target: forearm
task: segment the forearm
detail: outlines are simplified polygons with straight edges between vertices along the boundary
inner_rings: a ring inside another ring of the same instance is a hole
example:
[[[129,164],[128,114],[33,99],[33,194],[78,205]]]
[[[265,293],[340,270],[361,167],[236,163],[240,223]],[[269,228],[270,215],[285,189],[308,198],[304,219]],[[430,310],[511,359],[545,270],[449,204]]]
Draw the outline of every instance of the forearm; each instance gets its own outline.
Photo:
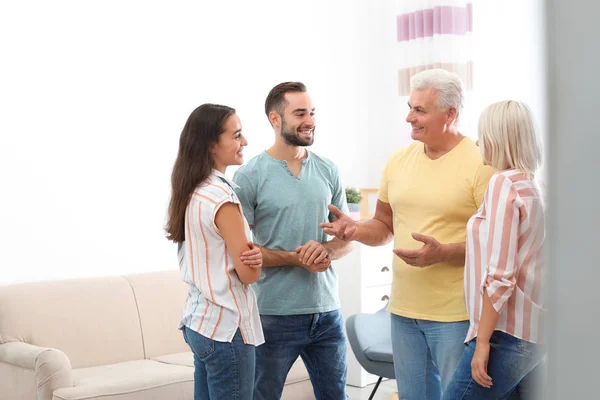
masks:
[[[460,243],[442,244],[442,256],[443,258],[441,262],[443,262],[451,264],[465,266],[465,260],[466,246],[465,242]]]
[[[353,247],[353,243],[349,241],[345,241],[335,238],[333,240],[323,243],[323,247],[327,249],[331,260],[335,260],[339,259],[343,257],[352,251]]]
[[[260,248],[263,260],[262,268],[268,268],[286,266],[298,266],[299,262],[298,254],[294,251],[272,250],[261,246],[257,246]]]
[[[485,288],[483,291],[483,306],[479,326],[477,337],[477,341],[483,343],[489,343],[489,341],[495,328],[499,318],[499,313],[495,310]]]
[[[374,218],[366,221],[360,222],[357,223],[357,229],[352,239],[370,246],[382,246],[392,241],[393,237],[393,231],[383,222]]]

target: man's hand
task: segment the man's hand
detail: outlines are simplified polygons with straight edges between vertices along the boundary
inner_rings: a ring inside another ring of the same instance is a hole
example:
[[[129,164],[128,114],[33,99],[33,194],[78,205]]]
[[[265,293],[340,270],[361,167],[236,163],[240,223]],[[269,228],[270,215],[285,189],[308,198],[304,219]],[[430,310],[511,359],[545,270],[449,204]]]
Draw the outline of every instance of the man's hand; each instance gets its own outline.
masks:
[[[331,264],[331,260],[328,256],[325,260],[320,263],[316,264],[314,263],[310,265],[303,264],[298,262],[298,266],[303,268],[310,272],[324,272],[328,270]]]
[[[296,253],[298,253],[300,263],[305,264],[309,266],[314,263],[321,263],[324,259],[330,255],[328,251],[321,243],[311,240],[302,246],[300,246],[296,249]]]
[[[257,247],[251,242],[247,242],[250,249],[246,251],[241,254],[240,258],[243,263],[249,267],[254,268],[261,268],[263,263],[262,253],[259,247]]]
[[[310,272],[323,272],[327,270],[331,263],[331,258],[328,251],[321,243],[311,240],[304,245],[297,248],[296,252],[298,256],[298,266],[304,268]]]
[[[425,267],[444,261],[443,245],[438,242],[435,238],[417,233],[412,233],[412,237],[416,240],[425,244],[421,248],[416,250],[398,249],[394,249],[393,252],[405,262],[410,265],[418,267]]]
[[[330,204],[328,207],[329,211],[336,217],[335,221],[327,223],[321,223],[319,226],[329,235],[334,236],[342,240],[347,241],[352,241],[355,233],[357,229],[357,225],[355,221],[351,218],[343,213],[335,206]]]
[[[487,368],[489,359],[490,347],[490,343],[483,343],[477,340],[475,351],[471,362],[472,376],[475,381],[480,385],[487,388],[491,388],[492,384],[492,379],[487,373]]]

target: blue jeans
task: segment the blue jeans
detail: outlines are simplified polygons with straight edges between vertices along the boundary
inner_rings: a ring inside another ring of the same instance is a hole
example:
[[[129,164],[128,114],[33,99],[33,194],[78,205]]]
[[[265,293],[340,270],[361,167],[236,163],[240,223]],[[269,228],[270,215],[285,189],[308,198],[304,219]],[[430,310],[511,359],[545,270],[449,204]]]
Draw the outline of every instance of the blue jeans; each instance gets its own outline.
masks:
[[[510,398],[527,399],[536,398],[535,392],[519,384],[532,379],[536,373],[542,373],[541,368],[536,368],[541,362],[544,356],[545,350],[544,346],[519,339],[500,331],[494,331],[490,339],[490,352],[487,370],[488,375],[492,378],[492,387],[488,389],[478,384],[472,379],[471,370],[471,362],[476,346],[476,340],[472,340],[465,348],[463,355],[448,387],[444,395],[444,400],[461,400],[471,399],[498,400],[505,399],[512,393]]]
[[[346,358],[346,339],[342,315],[339,309],[334,311],[314,314],[282,316],[260,315],[265,339],[265,343],[256,349],[256,369],[255,400],[265,400],[280,399],[288,372],[298,356],[302,358],[310,376],[316,400],[347,400],[346,391],[347,363]]]
[[[244,343],[239,330],[236,333],[231,343],[214,341],[184,326],[183,331],[184,338],[194,354],[194,400],[219,400],[223,399],[242,400],[251,400],[253,396],[253,391],[255,371],[255,346]]]
[[[403,400],[439,400],[445,387],[447,386],[462,355],[464,347],[464,342],[469,326],[469,321],[451,322],[439,322],[406,318],[392,313],[391,317],[392,343],[394,366],[398,389],[399,398]]]

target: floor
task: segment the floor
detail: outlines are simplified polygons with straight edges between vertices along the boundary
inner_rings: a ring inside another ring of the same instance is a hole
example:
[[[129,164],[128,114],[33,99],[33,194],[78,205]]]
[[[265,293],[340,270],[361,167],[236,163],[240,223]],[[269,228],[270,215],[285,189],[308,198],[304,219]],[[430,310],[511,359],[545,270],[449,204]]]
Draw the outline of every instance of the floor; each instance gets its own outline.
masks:
[[[286,387],[282,396],[282,400],[316,400],[309,381],[305,381]],[[397,400],[396,380],[386,380],[380,384],[373,400]],[[347,393],[349,400],[368,400],[375,384],[374,384],[361,388],[347,385]]]
[[[397,392],[396,384],[396,380],[386,380],[381,383],[373,399],[374,400],[388,400],[393,394]],[[374,384],[361,388],[350,386],[347,387],[347,394],[350,400],[367,400],[369,397],[375,385]]]

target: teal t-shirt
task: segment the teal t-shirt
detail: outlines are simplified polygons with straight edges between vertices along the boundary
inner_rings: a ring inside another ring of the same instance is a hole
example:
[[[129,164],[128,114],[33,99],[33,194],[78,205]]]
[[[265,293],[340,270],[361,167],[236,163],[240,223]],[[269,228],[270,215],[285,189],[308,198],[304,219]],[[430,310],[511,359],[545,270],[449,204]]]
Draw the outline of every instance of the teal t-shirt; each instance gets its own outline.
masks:
[[[326,233],[319,227],[320,223],[329,221],[330,215],[327,205],[333,204],[345,213],[349,212],[338,168],[329,160],[318,156],[308,150],[307,158],[303,162],[299,177],[293,175],[286,161],[275,159],[265,152],[255,157],[236,171],[232,180],[240,187],[235,190],[241,202],[246,219],[252,227],[254,242],[258,245],[274,250],[293,251],[310,240],[324,242],[328,239]],[[261,278],[254,284],[260,315],[288,315],[317,313],[335,310],[340,307],[336,272],[331,268],[324,272],[310,272],[298,266],[283,266],[262,269]]]

